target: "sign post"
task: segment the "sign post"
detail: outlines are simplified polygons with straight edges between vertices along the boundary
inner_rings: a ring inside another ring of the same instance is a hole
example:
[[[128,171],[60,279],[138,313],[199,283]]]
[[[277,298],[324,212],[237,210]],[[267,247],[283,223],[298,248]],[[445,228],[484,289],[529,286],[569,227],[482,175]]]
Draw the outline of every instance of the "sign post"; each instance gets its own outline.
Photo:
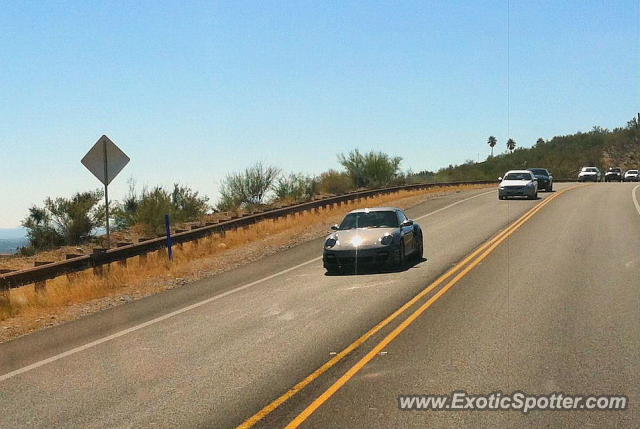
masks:
[[[173,254],[172,247],[173,241],[171,235],[171,226],[170,215],[165,213],[166,240],[168,252],[168,256],[169,260],[173,260]]]
[[[108,192],[108,185],[130,161],[129,157],[104,134],[94,145],[80,161],[94,176],[104,184],[106,225],[107,243],[107,248],[110,247],[109,205]]]

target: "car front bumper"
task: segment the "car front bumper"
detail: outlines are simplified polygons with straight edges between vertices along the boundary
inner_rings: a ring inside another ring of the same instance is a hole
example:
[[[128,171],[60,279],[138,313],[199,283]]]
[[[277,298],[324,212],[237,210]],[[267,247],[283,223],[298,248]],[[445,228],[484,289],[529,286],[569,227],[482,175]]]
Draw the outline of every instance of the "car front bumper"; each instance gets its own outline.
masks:
[[[578,179],[579,182],[584,182],[588,181],[597,182],[598,180],[598,179],[597,175],[587,175],[583,176],[579,176]]]
[[[395,246],[386,246],[377,248],[363,249],[337,250],[325,249],[323,255],[323,264],[325,268],[352,268],[358,266],[381,267],[396,262],[399,254],[399,249]]]
[[[530,197],[536,194],[535,188],[531,187],[506,187],[499,190],[499,197],[522,196],[526,196]]]

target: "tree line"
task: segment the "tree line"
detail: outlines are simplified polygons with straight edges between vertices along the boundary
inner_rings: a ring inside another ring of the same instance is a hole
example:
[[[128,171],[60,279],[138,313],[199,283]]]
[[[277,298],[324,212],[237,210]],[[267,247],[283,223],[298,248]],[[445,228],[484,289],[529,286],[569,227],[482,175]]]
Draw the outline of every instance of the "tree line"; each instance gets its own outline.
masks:
[[[570,179],[576,177],[582,166],[593,166],[605,169],[615,166],[625,169],[640,169],[640,121],[635,117],[624,126],[612,130],[596,126],[589,131],[554,137],[548,140],[539,137],[530,148],[517,147],[515,140],[509,139],[506,144],[508,153],[494,155],[493,151],[498,142],[494,136],[488,137],[487,142],[492,154],[484,161],[478,162],[470,160],[460,165],[450,165],[435,172],[421,172],[422,176],[438,181],[479,180],[494,180],[510,169],[524,169],[538,167],[549,169],[556,178]]]

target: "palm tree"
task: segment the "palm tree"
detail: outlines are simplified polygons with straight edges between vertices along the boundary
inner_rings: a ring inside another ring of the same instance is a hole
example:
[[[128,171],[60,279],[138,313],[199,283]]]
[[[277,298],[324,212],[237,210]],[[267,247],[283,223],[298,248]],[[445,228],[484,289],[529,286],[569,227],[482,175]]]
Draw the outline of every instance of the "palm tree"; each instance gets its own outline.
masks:
[[[507,147],[509,151],[513,152],[516,146],[516,142],[512,139],[510,137],[507,142]]]
[[[491,157],[493,157],[493,149],[495,145],[496,147],[497,141],[496,137],[492,136],[491,135],[488,139],[488,144],[491,148]]]

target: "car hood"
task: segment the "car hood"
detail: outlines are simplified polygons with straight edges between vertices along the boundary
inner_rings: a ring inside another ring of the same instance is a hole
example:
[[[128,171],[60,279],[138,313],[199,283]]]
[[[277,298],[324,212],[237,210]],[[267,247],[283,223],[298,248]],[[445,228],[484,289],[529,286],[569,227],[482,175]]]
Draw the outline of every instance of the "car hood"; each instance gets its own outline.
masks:
[[[372,248],[382,246],[379,239],[385,235],[393,235],[398,234],[400,228],[358,228],[360,229],[340,230],[329,235],[327,238],[335,238],[338,242],[330,249],[337,250],[345,250]]]
[[[605,175],[619,175],[623,174],[621,172],[609,171],[610,172],[606,172]]]
[[[500,186],[504,187],[505,186],[525,186],[533,181],[529,180],[503,180],[500,184]]]
[[[597,173],[595,172],[581,172],[580,171],[579,176],[586,175],[597,175]]]

